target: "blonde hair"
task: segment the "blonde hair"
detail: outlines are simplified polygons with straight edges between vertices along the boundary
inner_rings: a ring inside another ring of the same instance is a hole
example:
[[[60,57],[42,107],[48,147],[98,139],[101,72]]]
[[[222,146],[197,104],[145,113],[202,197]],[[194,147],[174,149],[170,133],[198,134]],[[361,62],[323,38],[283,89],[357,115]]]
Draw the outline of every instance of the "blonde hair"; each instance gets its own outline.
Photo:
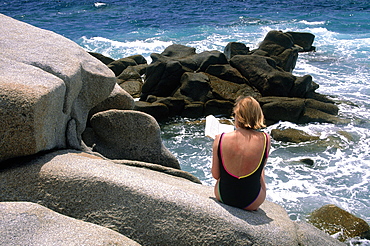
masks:
[[[237,126],[246,129],[259,129],[265,127],[264,120],[264,116],[261,108],[259,104],[254,98],[249,96],[250,97],[239,97],[236,101],[233,111]]]

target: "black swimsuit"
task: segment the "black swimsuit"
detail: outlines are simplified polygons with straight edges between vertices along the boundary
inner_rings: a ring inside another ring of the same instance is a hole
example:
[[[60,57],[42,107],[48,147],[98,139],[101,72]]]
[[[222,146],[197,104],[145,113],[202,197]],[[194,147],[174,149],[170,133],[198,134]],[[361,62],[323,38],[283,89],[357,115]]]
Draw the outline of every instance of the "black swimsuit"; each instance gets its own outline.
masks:
[[[263,133],[265,138],[265,143],[264,150],[262,154],[260,162],[254,171],[248,174],[240,177],[234,175],[229,172],[225,167],[223,163],[221,148],[222,143],[221,140],[224,134],[221,134],[219,142],[218,151],[218,157],[220,161],[220,177],[218,187],[219,194],[221,202],[225,203],[225,204],[240,208],[246,208],[256,200],[260,192],[261,188],[260,177],[261,179],[261,174],[268,156],[268,150],[267,152],[268,144],[268,138],[266,133]]]

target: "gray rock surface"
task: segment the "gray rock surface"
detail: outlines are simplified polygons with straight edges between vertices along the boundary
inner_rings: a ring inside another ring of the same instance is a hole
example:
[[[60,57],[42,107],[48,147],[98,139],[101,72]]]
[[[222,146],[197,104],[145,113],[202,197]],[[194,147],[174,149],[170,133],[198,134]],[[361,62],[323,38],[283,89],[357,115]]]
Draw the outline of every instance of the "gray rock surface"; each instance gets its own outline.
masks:
[[[37,28],[30,25],[0,14],[0,32],[3,38],[0,43],[0,104],[1,108],[0,115],[0,146],[1,150],[0,161],[19,156],[34,154],[40,151],[56,148],[80,148],[81,135],[85,128],[89,110],[110,95],[116,82],[114,75],[105,65],[85,51],[75,43],[55,33]]]
[[[142,112],[130,110],[110,110],[98,113],[93,116],[90,121],[96,136],[96,142],[93,149],[110,159],[120,159],[135,160],[159,164],[169,167],[180,169],[179,163],[175,156],[163,145],[160,135],[161,131],[157,121],[150,115]]]
[[[117,84],[115,84],[115,86],[113,90],[109,96],[103,101],[90,110],[89,114],[92,116],[96,113],[112,109],[126,110],[130,110],[134,108],[135,107],[135,103],[133,97],[123,89]]]
[[[115,230],[143,245],[274,245],[342,245],[342,244],[311,225],[302,222],[296,223],[290,220],[285,210],[279,205],[266,201],[257,212],[249,212],[221,204],[214,199],[213,188],[191,182],[187,180],[162,173],[135,167],[116,164],[82,152],[65,150],[51,153],[28,161],[17,168],[0,171],[0,191],[0,201],[24,201],[37,202],[59,213],[90,222]]]
[[[62,246],[85,245],[94,246],[111,245],[134,246],[141,245],[134,241],[110,229],[62,215],[35,203],[25,202],[0,202],[0,245],[15,246],[46,246],[55,245]]]

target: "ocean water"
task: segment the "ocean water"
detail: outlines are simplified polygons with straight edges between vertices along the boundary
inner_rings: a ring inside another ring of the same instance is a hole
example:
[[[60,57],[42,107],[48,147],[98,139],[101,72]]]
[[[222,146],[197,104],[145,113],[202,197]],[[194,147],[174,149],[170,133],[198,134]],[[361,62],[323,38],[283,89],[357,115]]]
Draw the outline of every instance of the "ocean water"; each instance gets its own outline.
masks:
[[[39,27],[56,32],[72,40],[89,51],[98,52],[116,59],[132,55],[141,54],[150,62],[150,53],[160,53],[171,44],[182,44],[196,48],[197,52],[208,50],[223,50],[227,43],[233,41],[245,43],[251,49],[257,48],[269,30],[309,32],[316,36],[314,43],[317,52],[304,53],[300,54],[293,74],[299,76],[309,74],[320,87],[317,92],[328,95],[338,103],[340,117],[349,119],[349,123],[340,125],[315,123],[300,125],[287,122],[280,122],[265,129],[269,134],[274,129],[295,128],[320,137],[321,140],[297,144],[273,141],[269,159],[266,166],[266,178],[268,190],[268,199],[283,206],[293,220],[305,220],[310,212],[326,204],[334,204],[363,219],[370,224],[370,139],[370,1],[350,0],[314,0],[310,1],[292,0],[273,1],[261,0],[155,0],[129,0],[125,1],[111,0],[93,1],[51,0],[45,1],[25,0],[23,1],[0,1],[0,13]],[[210,172],[212,140],[204,136],[204,119],[186,119],[176,118],[169,122],[161,122],[163,143],[173,152],[180,161],[182,169],[190,172],[200,178],[205,185],[214,185]],[[369,241],[352,239],[348,244],[370,245]],[[304,158],[314,159],[314,165],[310,166],[300,162]]]

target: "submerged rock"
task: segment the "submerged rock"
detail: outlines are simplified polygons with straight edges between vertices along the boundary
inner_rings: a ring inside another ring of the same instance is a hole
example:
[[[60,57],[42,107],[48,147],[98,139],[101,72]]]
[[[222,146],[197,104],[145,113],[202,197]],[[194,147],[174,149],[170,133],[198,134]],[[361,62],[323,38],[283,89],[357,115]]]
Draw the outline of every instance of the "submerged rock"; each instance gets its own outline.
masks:
[[[350,238],[359,237],[363,238],[370,239],[370,226],[363,220],[336,206],[331,204],[322,207],[312,212],[309,218],[309,222],[321,230],[325,231],[331,235],[333,235],[341,241],[344,241]]]
[[[274,140],[286,142],[292,142],[297,143],[309,141],[317,140],[321,139],[317,136],[312,136],[304,132],[305,131],[289,128],[287,129],[282,130],[278,129],[273,129],[271,132],[271,136]]]

